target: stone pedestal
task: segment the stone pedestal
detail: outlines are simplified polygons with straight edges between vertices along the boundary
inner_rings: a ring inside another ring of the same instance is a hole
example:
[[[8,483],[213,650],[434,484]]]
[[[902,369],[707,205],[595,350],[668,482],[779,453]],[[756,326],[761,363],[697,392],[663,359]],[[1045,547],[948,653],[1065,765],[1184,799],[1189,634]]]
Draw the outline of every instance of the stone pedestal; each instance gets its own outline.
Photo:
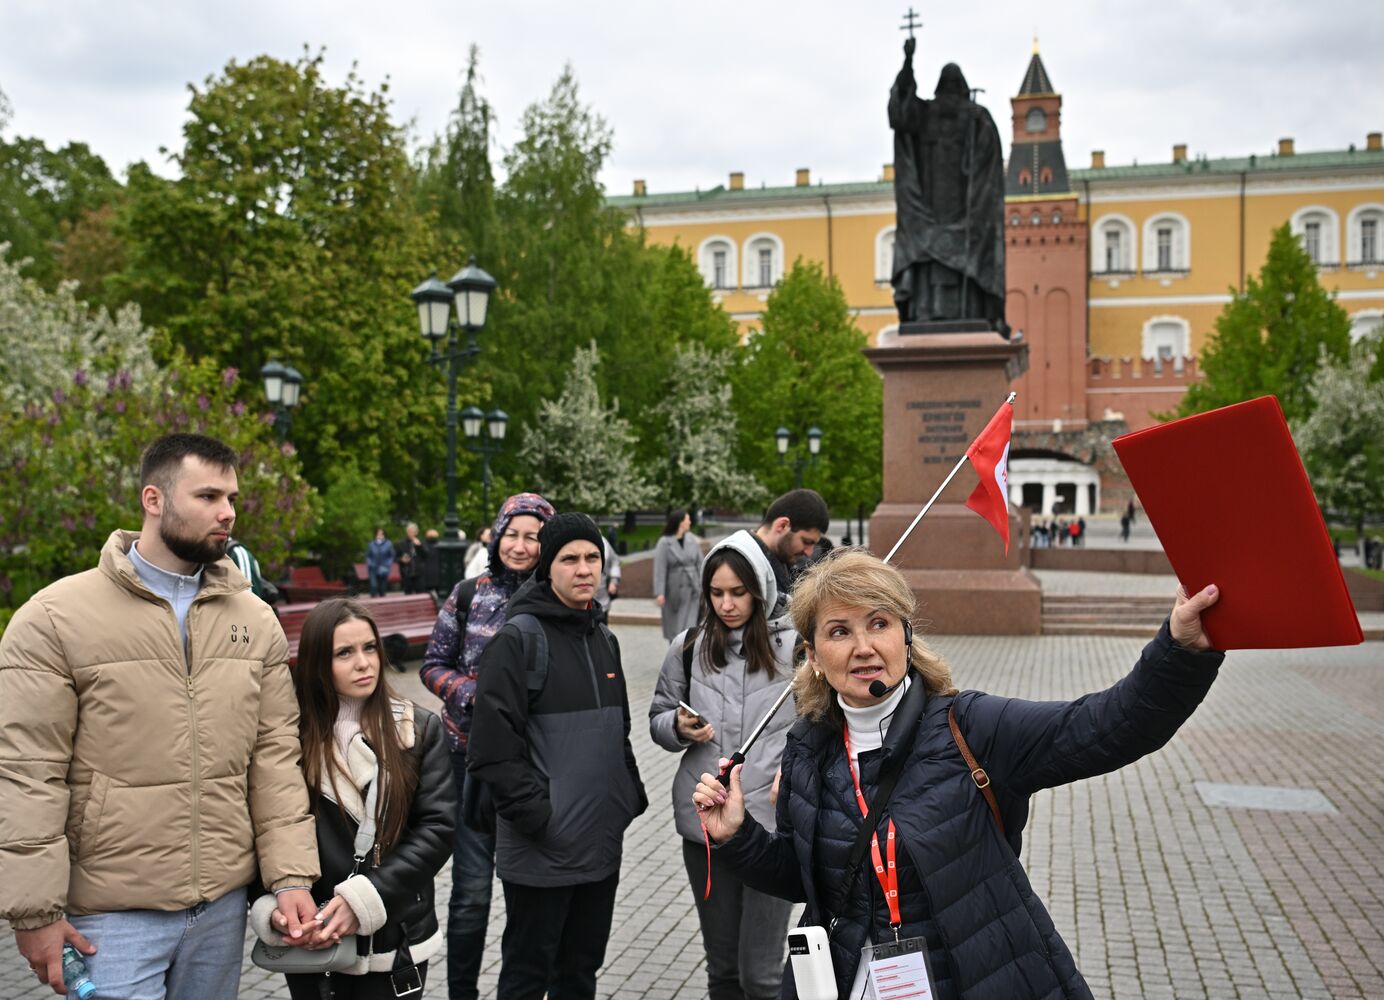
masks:
[[[883,375],[883,498],[870,521],[871,549],[883,558],[1007,396],[1012,381],[1025,371],[1027,347],[992,332],[966,331],[901,337],[896,346],[866,350],[866,355]],[[1011,510],[1009,554],[989,523],[963,505],[977,483],[975,472],[964,466],[892,560],[919,596],[921,618],[931,631],[943,634],[1039,634],[1041,630],[1041,593],[1036,580],[1026,570],[1028,552],[1025,521]]]

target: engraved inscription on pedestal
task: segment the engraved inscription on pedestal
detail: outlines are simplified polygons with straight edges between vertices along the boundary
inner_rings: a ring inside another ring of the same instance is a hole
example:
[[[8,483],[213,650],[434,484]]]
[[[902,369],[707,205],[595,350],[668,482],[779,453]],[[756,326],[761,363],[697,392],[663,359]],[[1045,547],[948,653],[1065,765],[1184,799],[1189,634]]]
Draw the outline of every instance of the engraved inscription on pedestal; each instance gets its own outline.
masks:
[[[905,410],[918,415],[920,425],[916,440],[920,446],[923,465],[953,465],[964,453],[973,435],[968,426],[969,419],[983,406],[980,399],[931,399],[908,401]]]

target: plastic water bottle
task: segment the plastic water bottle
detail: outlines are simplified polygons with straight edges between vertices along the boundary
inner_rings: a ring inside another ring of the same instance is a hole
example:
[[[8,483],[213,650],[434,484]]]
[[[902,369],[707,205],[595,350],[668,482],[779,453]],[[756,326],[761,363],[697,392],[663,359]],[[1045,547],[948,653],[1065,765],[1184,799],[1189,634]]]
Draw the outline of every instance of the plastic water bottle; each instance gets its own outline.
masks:
[[[81,954],[70,944],[65,944],[62,953],[62,975],[67,988],[81,1000],[86,1000],[96,995],[96,987],[90,980],[86,964]]]

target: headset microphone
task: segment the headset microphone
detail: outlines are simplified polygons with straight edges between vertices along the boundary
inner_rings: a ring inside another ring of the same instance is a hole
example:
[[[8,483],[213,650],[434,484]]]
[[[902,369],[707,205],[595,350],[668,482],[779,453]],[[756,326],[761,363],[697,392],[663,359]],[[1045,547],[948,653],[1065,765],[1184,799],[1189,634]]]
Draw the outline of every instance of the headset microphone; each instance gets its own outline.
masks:
[[[875,698],[880,698],[891,692],[900,686],[905,678],[901,678],[900,680],[891,685],[885,685],[882,681],[878,680],[871,682],[868,689],[870,695]]]

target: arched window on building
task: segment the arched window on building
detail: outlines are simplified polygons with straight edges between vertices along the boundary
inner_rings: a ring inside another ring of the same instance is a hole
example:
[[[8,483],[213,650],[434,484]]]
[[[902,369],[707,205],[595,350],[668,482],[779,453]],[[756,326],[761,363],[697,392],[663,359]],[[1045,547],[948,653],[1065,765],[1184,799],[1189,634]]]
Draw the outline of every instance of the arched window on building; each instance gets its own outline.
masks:
[[[1177,213],[1164,213],[1150,218],[1144,225],[1143,269],[1147,273],[1185,272],[1190,270],[1190,226],[1185,217]]]
[[[897,344],[898,338],[899,324],[892,324],[881,329],[877,335],[874,346],[879,347],[893,346]]]
[[[1338,218],[1335,212],[1323,206],[1307,206],[1295,212],[1291,220],[1291,230],[1298,238],[1309,258],[1318,266],[1335,266],[1341,261],[1338,252]]]
[[[1058,210],[1054,210],[1051,217],[1052,224],[1057,225],[1062,223],[1062,213]]]
[[[784,254],[782,240],[773,234],[761,233],[750,237],[745,243],[744,258],[744,287],[761,289],[773,287],[782,278]]]
[[[716,236],[704,240],[699,249],[698,255],[699,265],[705,282],[711,289],[733,289],[736,285],[736,252],[735,245],[728,237]]]
[[[891,226],[883,229],[877,234],[875,241],[875,264],[874,273],[876,283],[890,283],[892,279],[893,267],[893,254],[895,235],[895,227]]]
[[[1372,309],[1359,312],[1351,316],[1350,338],[1353,343],[1372,333],[1384,332],[1384,310]]]
[[[1351,265],[1378,265],[1384,263],[1384,205],[1376,204],[1357,205],[1348,216],[1348,240],[1347,263]]]
[[[1153,363],[1155,372],[1161,372],[1165,364],[1171,364],[1175,372],[1182,372],[1186,358],[1190,352],[1190,325],[1185,319],[1175,316],[1157,316],[1146,321],[1143,327],[1141,342],[1141,356],[1144,361]]]
[[[1134,252],[1135,248],[1133,223],[1126,217],[1119,215],[1106,215],[1097,220],[1093,227],[1094,238],[1092,242],[1092,273],[1106,273],[1110,274],[1131,273],[1135,270]]]
[[[1021,224],[1021,216],[1017,213],[1015,213],[1010,216],[1010,225],[1015,228]]]
[[[1039,107],[1031,107],[1027,113],[1025,121],[1025,128],[1027,133],[1039,133],[1045,131],[1047,127],[1047,117],[1045,111]]]
[[[1040,169],[1040,184],[1051,184],[1053,176],[1051,168],[1045,166]]]
[[[1031,213],[1030,220],[1031,225],[1037,226],[1041,224],[1042,220],[1041,212],[1035,210]]]
[[[1019,179],[1019,186],[1022,188],[1027,188],[1031,185],[1032,179],[1032,174],[1026,169],[1020,170]]]

